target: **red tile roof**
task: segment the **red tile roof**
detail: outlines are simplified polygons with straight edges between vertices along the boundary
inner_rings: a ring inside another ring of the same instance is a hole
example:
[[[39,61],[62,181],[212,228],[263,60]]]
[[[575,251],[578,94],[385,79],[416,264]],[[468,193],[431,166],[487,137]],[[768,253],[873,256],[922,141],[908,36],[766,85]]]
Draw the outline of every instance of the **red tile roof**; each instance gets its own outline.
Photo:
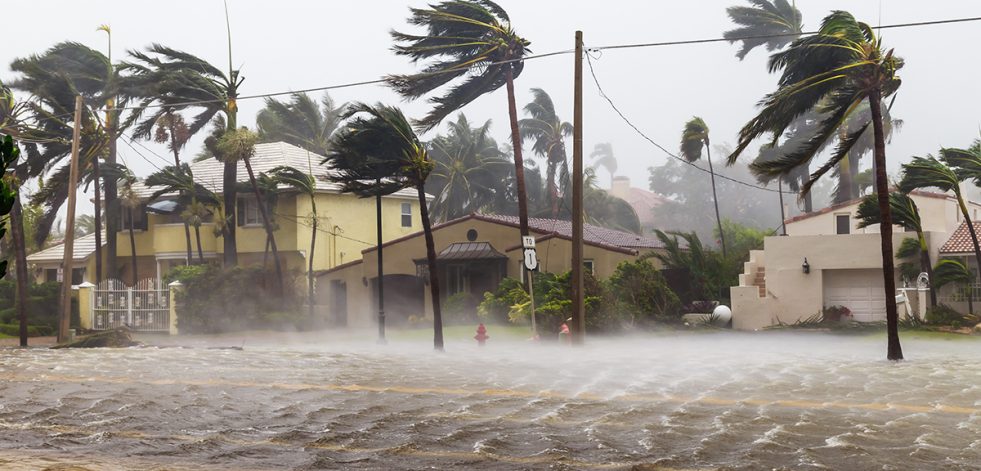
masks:
[[[974,253],[974,246],[967,223],[963,222],[952,234],[939,251],[942,254],[951,254]],[[974,221],[974,225],[976,230],[981,226],[981,221]]]

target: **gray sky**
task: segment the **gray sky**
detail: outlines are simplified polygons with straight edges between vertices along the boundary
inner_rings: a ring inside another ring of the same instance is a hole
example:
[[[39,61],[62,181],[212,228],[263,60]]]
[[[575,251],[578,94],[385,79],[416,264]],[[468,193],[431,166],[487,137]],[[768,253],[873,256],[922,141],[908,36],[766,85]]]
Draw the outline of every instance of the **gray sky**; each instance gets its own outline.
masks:
[[[425,3],[367,0],[355,2],[248,1],[230,0],[235,67],[242,67],[242,95],[294,90],[374,79],[388,73],[410,73],[416,69],[390,51],[390,28],[407,29],[408,5],[421,6]],[[736,44],[710,44],[607,51],[594,61],[602,86],[627,116],[654,140],[674,151],[684,121],[696,114],[708,123],[714,143],[735,142],[738,129],[754,115],[756,101],[775,87],[776,77],[765,72],[766,51],[756,50],[742,62],[735,58]],[[221,0],[154,2],[100,0],[11,2],[6,8],[5,39],[0,56],[0,79],[11,80],[10,61],[40,51],[60,41],[71,40],[104,49],[107,37],[95,28],[106,22],[112,27],[114,58],[121,58],[124,51],[157,42],[196,54],[218,65],[228,64],[224,12]],[[900,73],[904,82],[892,113],[906,124],[886,148],[891,170],[911,156],[935,152],[941,146],[966,146],[979,135],[981,92],[976,46],[981,43],[981,22],[886,30],[883,42],[907,60]],[[581,28],[587,46],[718,37],[732,26],[725,13],[726,6],[744,3],[737,0],[661,1],[499,0],[519,33],[531,41],[534,54],[573,48],[574,31]],[[619,160],[619,174],[630,176],[636,186],[647,187],[648,166],[664,164],[667,157],[636,134],[601,99],[586,70],[584,144],[586,155],[597,142],[611,142]],[[981,2],[954,0],[925,2],[916,0],[798,0],[806,30],[816,29],[822,17],[835,8],[849,10],[861,21],[889,24],[981,15]],[[530,99],[529,87],[541,87],[551,95],[562,118],[572,121],[572,54],[530,61],[516,82],[519,108]],[[473,123],[493,119],[493,133],[500,142],[508,139],[506,96],[503,88],[474,102],[464,110]],[[385,87],[374,85],[333,91],[335,100],[396,103],[401,100]],[[126,145],[119,145],[121,156],[141,176],[155,169]],[[239,123],[251,126],[263,100],[241,100]],[[428,105],[421,101],[403,104],[408,116],[422,116]],[[167,162],[141,150],[156,166]],[[201,140],[195,140],[186,152],[197,153]],[[162,147],[146,144],[165,157]],[[86,200],[80,212],[92,211]],[[600,182],[609,181],[602,170]]]

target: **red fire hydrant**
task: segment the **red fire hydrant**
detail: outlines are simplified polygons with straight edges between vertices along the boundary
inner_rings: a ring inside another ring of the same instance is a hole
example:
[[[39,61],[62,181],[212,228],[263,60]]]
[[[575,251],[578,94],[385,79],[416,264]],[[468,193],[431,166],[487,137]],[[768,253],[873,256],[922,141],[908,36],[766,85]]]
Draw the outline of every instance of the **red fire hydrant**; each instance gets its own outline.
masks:
[[[484,346],[487,339],[490,337],[486,334],[487,330],[483,323],[480,323],[476,331],[477,336],[476,334],[473,338],[477,340],[479,346]]]

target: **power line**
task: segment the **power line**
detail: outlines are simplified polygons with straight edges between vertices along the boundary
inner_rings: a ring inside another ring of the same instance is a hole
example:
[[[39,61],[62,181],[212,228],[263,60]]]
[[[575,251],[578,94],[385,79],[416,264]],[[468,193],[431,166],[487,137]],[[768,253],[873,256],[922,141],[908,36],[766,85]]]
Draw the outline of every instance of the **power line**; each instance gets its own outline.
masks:
[[[679,161],[703,172],[712,174],[721,179],[727,180],[740,185],[760,190],[777,193],[781,193],[781,191],[746,182],[714,172],[699,166],[671,152],[655,141],[642,131],[633,122],[629,120],[606,93],[599,82],[594,69],[591,56],[586,53],[587,62],[594,82],[601,97],[605,99],[620,118],[638,134],[657,148],[669,156]],[[795,194],[797,193],[784,191],[783,194]]]

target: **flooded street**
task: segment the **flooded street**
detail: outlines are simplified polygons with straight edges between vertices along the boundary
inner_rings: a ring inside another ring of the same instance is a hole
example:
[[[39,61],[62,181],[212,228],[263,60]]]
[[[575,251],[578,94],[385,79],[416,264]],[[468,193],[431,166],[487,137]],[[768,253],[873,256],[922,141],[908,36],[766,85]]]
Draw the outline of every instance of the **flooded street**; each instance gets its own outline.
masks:
[[[591,339],[584,349],[495,341],[482,350],[468,342],[448,342],[446,354],[433,353],[424,340],[379,346],[363,340],[308,334],[283,342],[247,340],[242,351],[195,348],[139,348],[115,350],[0,349],[0,469],[31,469],[73,465],[88,469],[941,469],[981,469],[981,341],[975,338],[948,340],[904,335],[904,349],[911,361],[887,363],[884,337],[775,333],[750,334],[722,333],[662,334],[640,339]],[[243,340],[228,335],[214,344],[239,346]]]

